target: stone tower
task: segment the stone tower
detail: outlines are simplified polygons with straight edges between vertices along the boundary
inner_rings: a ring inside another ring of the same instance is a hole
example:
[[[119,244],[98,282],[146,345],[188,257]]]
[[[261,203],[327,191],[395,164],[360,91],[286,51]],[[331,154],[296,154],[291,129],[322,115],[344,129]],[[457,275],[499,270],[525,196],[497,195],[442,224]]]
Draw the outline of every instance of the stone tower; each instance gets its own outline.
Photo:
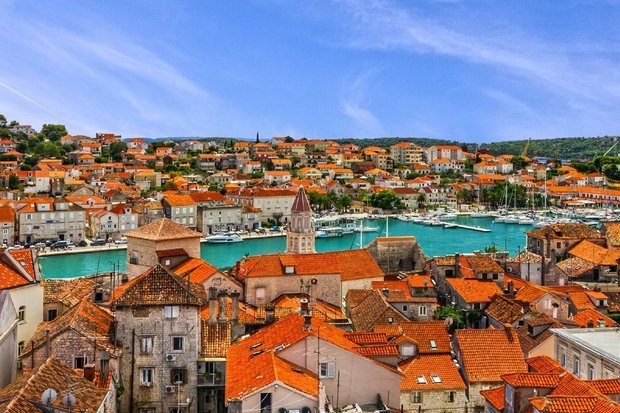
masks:
[[[312,212],[307,195],[303,187],[300,187],[292,206],[291,213],[291,218],[287,234],[287,253],[315,253],[315,232],[312,220]]]

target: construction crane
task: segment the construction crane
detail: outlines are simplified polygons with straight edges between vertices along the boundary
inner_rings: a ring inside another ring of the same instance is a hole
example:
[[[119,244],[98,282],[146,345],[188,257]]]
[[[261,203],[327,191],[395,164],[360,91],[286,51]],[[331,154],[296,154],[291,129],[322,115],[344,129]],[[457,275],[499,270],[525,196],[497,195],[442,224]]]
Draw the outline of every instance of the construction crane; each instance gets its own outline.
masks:
[[[523,149],[520,155],[522,158],[526,156],[529,146],[531,142],[531,138],[528,138],[528,140]]]

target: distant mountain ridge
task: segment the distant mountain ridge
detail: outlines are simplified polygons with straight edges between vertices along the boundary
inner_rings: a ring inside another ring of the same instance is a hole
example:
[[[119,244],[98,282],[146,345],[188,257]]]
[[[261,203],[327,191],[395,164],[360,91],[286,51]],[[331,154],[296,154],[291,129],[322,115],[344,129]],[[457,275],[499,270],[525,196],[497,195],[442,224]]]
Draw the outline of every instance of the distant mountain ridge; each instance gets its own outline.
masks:
[[[560,159],[587,160],[602,155],[614,145],[620,136],[605,136],[601,137],[575,137],[540,139],[532,139],[528,147],[527,156],[542,156]],[[371,146],[387,147],[403,141],[412,142],[425,147],[436,145],[455,145],[475,151],[475,143],[454,140],[416,137],[382,137],[380,138],[352,138],[330,139],[342,144],[353,143],[363,148]],[[480,150],[496,155],[503,154],[520,155],[528,141],[527,139],[502,141],[479,144]],[[143,138],[150,142],[170,140],[178,141],[191,140],[203,140],[223,142],[238,141],[254,141],[254,138],[224,137],[175,137]],[[620,154],[620,145],[608,154],[615,156]]]

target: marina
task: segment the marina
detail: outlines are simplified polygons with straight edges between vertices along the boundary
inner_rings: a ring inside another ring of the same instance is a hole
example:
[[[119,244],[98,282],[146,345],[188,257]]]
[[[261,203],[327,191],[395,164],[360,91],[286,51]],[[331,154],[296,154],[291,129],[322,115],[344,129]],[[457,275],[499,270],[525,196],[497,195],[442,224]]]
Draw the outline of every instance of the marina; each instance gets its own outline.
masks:
[[[514,225],[494,222],[492,217],[473,217],[461,215],[450,221],[453,226],[447,229],[445,223],[438,225],[425,225],[419,222],[401,220],[394,218],[389,218],[389,236],[415,236],[427,256],[441,255],[459,252],[471,252],[493,246],[514,254],[523,249],[525,244],[524,232],[534,227],[529,225]],[[126,253],[124,249],[104,249],[84,253],[64,254],[44,256],[39,258],[44,277],[51,278],[69,278],[110,271],[119,268],[122,272],[125,267]],[[230,267],[246,254],[252,255],[284,252],[286,244],[284,237],[278,236],[245,238],[243,242],[220,244],[213,244],[205,242],[201,244],[201,257],[218,268]],[[360,248],[360,232],[353,232],[335,237],[318,238],[316,245],[317,251],[330,251]],[[386,236],[386,218],[364,220],[364,227],[378,227],[377,232],[364,232],[362,238],[364,246],[376,238]]]

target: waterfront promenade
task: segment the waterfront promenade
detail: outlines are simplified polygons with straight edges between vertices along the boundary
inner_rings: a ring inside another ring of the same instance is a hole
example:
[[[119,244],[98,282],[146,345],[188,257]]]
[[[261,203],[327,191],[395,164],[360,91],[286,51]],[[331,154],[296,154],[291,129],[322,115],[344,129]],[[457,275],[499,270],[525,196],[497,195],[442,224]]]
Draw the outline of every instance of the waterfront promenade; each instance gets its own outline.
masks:
[[[465,253],[483,249],[493,245],[502,250],[506,250],[512,255],[523,249],[525,244],[525,231],[532,229],[532,226],[495,223],[489,218],[475,218],[460,215],[454,222],[459,224],[492,229],[490,232],[480,232],[457,228],[446,229],[441,226],[427,226],[411,222],[406,222],[390,219],[389,236],[415,236],[427,256],[441,255],[459,252]],[[68,255],[64,251],[57,255],[39,257],[44,277],[53,278],[70,278],[109,271],[118,268],[124,270],[126,258],[125,247],[85,247],[84,251],[76,248]],[[201,257],[219,268],[230,267],[246,254],[253,255],[281,252],[285,251],[285,241],[281,233],[267,236],[254,235],[242,242],[231,244],[217,244],[201,243]],[[351,234],[340,237],[317,239],[316,245],[317,251],[330,251],[360,248],[359,234]],[[385,224],[383,220],[368,221],[368,225],[379,226],[380,232],[364,233],[362,244],[366,245],[378,236],[385,236]]]

